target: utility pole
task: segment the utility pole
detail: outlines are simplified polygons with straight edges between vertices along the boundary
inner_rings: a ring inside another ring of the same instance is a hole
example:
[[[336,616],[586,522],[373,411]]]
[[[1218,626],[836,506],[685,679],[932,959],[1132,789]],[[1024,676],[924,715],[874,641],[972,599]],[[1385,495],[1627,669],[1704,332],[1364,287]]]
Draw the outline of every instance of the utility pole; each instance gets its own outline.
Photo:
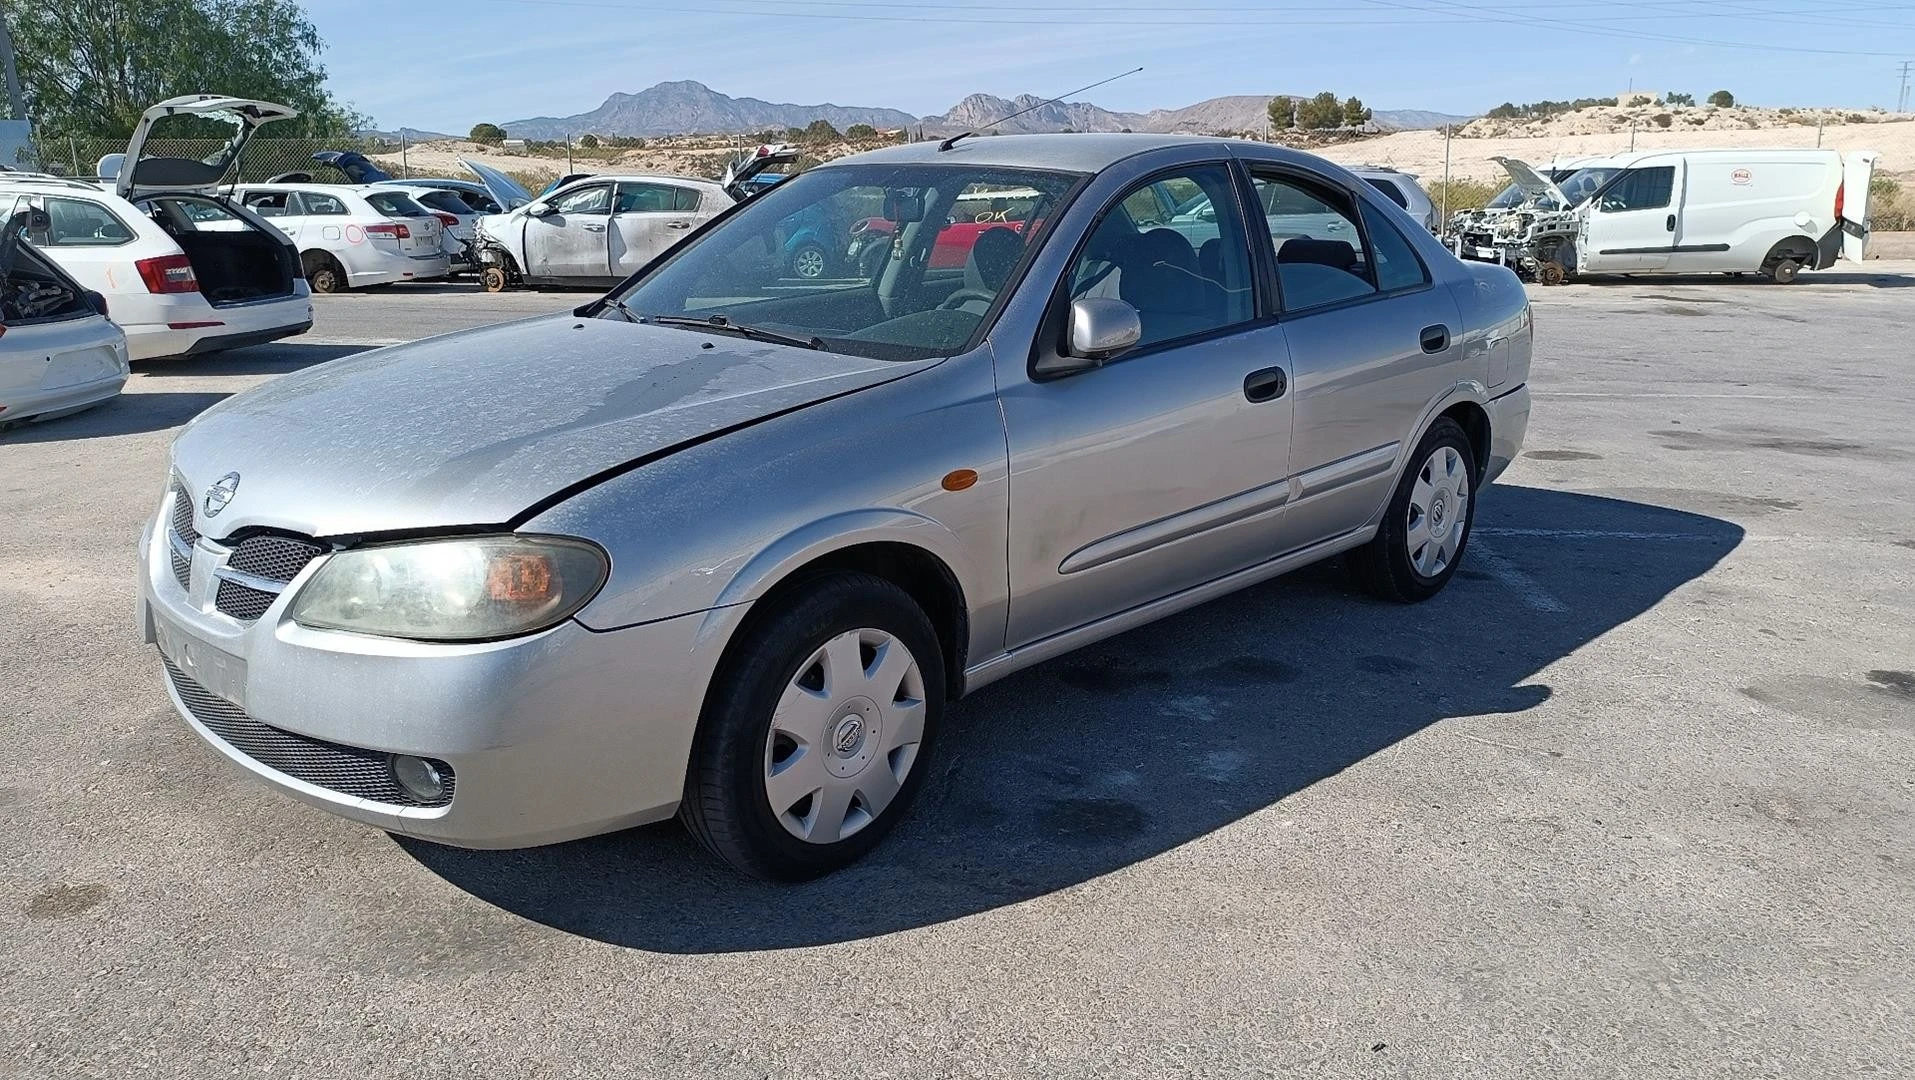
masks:
[[[1909,105],[1909,100],[1911,67],[1915,66],[1915,62],[1905,60],[1901,66],[1897,113],[1907,113]],[[11,58],[9,52],[8,67],[10,84],[11,86]]]
[[[1444,168],[1442,194],[1442,202],[1439,223],[1446,232],[1448,220],[1448,202],[1450,193],[1451,173],[1451,142],[1452,128],[1449,124],[1444,129]]]
[[[0,67],[4,67],[4,81],[12,118],[24,120],[29,119],[18,79],[13,46],[5,18],[4,12],[0,12]]]
[[[409,178],[408,140],[405,129],[401,127],[398,132],[400,143],[402,178]]]

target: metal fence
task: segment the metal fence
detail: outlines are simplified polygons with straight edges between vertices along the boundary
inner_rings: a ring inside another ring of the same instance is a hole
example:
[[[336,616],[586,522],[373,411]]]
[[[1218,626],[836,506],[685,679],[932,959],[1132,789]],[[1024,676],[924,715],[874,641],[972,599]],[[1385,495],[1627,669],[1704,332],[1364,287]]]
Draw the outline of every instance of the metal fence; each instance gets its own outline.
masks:
[[[290,172],[309,172],[320,181],[338,181],[344,179],[313,160],[313,153],[325,150],[351,150],[366,154],[396,153],[398,145],[351,139],[283,139],[257,138],[249,142],[240,169],[241,182],[262,182],[273,176]],[[108,154],[125,153],[126,140],[102,139],[57,138],[36,143],[39,170],[64,175],[88,178],[97,175],[97,163]],[[150,139],[143,152],[149,156],[165,156],[202,160],[221,152],[224,142],[216,139]]]

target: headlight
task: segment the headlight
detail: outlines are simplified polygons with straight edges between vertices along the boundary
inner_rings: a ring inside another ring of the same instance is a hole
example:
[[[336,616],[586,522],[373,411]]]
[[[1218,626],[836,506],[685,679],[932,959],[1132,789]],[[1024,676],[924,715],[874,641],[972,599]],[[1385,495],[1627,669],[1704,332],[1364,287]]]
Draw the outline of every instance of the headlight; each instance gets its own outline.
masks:
[[[289,612],[301,626],[392,637],[437,641],[491,640],[529,633],[554,625],[580,609],[604,583],[610,567],[607,558],[596,546],[576,540],[509,535],[462,538],[344,550],[331,555],[297,594]]]

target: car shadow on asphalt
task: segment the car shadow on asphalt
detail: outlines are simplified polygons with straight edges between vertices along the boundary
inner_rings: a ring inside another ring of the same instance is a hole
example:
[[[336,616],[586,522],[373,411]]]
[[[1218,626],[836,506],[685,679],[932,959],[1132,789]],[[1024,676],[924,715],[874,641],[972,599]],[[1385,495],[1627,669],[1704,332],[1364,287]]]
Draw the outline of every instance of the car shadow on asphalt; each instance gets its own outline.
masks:
[[[1551,697],[1537,672],[1653,608],[1675,589],[1704,575],[1741,542],[1743,529],[1723,520],[1640,503],[1518,486],[1496,486],[1480,504],[1478,531],[1456,580],[1436,599],[1414,607],[1380,603],[1355,593],[1335,560],[1252,588],[1049,662],[985,688],[949,709],[922,797],[896,830],[863,862],[822,880],[797,886],[768,885],[731,874],[672,824],[537,849],[476,853],[395,837],[423,865],[473,896],[550,927],[611,944],[675,954],[827,945],[926,926],[1049,894],[1161,855],[1252,815],[1433,725],[1469,717],[1468,733],[1535,755],[1542,770],[1557,751],[1524,732],[1521,714]]]
[[[375,346],[281,342],[212,354],[136,363],[124,393],[84,411],[69,416],[0,428],[0,444],[70,441],[146,433],[180,426],[201,412],[229,396],[233,391],[203,390],[149,390],[150,381],[169,378],[268,375],[284,374],[362,352]]]

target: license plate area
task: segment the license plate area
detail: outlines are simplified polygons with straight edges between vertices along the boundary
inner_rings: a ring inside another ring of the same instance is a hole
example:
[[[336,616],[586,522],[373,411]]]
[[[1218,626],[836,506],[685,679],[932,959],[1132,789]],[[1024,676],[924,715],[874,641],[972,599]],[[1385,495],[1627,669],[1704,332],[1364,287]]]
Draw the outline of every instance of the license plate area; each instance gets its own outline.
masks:
[[[196,682],[208,692],[244,709],[245,703],[246,664],[243,659],[192,636],[155,610],[153,619],[156,642],[162,654],[178,669]]]

